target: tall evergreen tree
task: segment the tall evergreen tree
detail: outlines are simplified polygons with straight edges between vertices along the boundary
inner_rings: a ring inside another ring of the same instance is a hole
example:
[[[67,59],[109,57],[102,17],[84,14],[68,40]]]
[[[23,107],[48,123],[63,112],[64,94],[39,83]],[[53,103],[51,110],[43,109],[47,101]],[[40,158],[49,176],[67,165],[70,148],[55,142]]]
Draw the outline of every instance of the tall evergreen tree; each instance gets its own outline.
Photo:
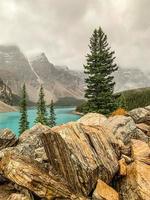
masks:
[[[48,125],[47,115],[46,104],[45,100],[44,99],[45,94],[44,96],[44,90],[42,85],[41,84],[39,95],[39,99],[37,105],[37,116],[35,122],[36,123],[40,123],[44,125]]]
[[[26,130],[29,128],[29,123],[27,119],[27,99],[26,88],[25,83],[22,88],[22,91],[20,105],[20,113],[19,128],[19,134],[21,134]]]
[[[87,87],[85,91],[85,97],[86,97],[88,101],[89,111],[98,112],[104,114],[108,114],[112,112],[116,107],[116,101],[114,96],[113,95],[114,87],[115,83],[113,80],[114,78],[112,74],[114,72],[118,69],[117,65],[114,62],[115,57],[114,56],[114,51],[111,51],[107,41],[107,37],[105,33],[103,32],[101,28],[97,29],[95,29],[91,38],[90,37],[90,42],[89,49],[90,47],[90,52],[87,56],[87,64],[84,66],[87,77],[85,80],[87,85]]]
[[[55,113],[53,100],[52,99],[50,106],[50,112],[49,121],[49,125],[50,127],[54,127],[56,124],[56,114]]]

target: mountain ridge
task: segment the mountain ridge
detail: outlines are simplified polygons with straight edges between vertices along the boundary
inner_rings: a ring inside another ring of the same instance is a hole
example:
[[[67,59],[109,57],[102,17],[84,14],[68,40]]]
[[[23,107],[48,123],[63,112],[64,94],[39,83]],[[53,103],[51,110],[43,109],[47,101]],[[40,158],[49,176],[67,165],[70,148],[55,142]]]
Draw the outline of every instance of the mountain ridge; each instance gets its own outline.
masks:
[[[83,99],[84,97],[85,81],[84,83],[85,76],[83,71],[77,71],[69,69],[67,66],[58,66],[51,63],[44,52],[37,55],[29,58],[21,51],[19,47],[14,45],[9,45],[5,46],[0,44],[0,77],[3,81],[11,90],[14,95],[20,96],[21,85],[25,82],[26,84],[29,100],[33,102],[36,102],[38,98],[38,94],[40,86],[42,83],[45,90],[45,98],[48,104],[52,99],[56,102],[59,98],[68,97],[73,97],[79,99]],[[125,90],[146,87],[150,87],[150,73],[146,74],[139,69],[133,69],[135,68],[130,69],[124,68],[119,67],[119,69],[114,75],[116,84],[115,88],[115,92],[119,92]]]
[[[28,94],[31,101],[36,102],[38,98],[38,93],[40,85],[43,84],[45,91],[45,97],[48,104],[52,99],[57,101],[59,97],[72,96],[78,98],[82,98],[83,94],[82,87],[79,85],[80,79],[75,72],[74,74],[69,70],[65,70],[61,68],[55,66],[51,63],[49,61],[44,53],[37,57],[33,59],[28,59],[21,51],[18,46],[6,46],[0,45],[0,76],[3,80],[11,89],[14,94],[20,95],[21,86],[25,81],[26,85]]]

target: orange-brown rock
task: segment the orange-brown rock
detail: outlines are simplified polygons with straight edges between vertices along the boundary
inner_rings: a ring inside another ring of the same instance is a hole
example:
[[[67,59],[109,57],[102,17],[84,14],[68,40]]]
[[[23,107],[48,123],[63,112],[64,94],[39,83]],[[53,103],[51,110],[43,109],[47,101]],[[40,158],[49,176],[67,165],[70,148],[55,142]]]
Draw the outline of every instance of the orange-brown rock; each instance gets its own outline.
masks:
[[[50,165],[57,171],[57,173],[64,177],[69,184],[75,192],[84,194],[84,195],[88,196],[94,188],[98,178],[99,178],[108,183],[109,183],[115,174],[118,170],[118,163],[117,156],[111,144],[107,139],[106,135],[107,133],[104,128],[88,126],[75,122],[69,123],[61,126],[55,127],[51,130],[49,130],[43,134],[42,140],[49,160]]]
[[[117,192],[112,188],[108,185],[102,181],[100,180],[98,180],[96,188],[94,191],[92,200],[119,200],[119,196]]]
[[[141,141],[133,140],[132,141],[132,157],[133,157],[135,161],[134,162],[127,166],[127,173],[126,177],[122,178],[119,184],[120,186],[120,196],[122,200],[128,200],[126,199],[133,200],[150,200],[150,171],[149,152],[150,150],[148,144],[145,143]]]
[[[107,121],[107,119],[104,115],[97,113],[89,113],[85,115],[78,120],[78,122],[84,124],[85,125],[87,125],[96,126],[94,125],[98,126],[103,124],[106,119]]]
[[[44,198],[48,200],[56,198],[64,198],[73,199],[73,198],[80,199],[73,195],[65,181],[60,178],[52,173],[50,171],[49,174],[45,171],[39,166],[38,162],[28,159],[28,157],[24,157],[19,155],[16,155],[12,152],[7,152],[0,162],[0,170],[3,174],[6,177],[13,182],[28,189],[38,195],[39,197]]]
[[[33,200],[28,196],[26,196],[23,194],[14,193],[10,195],[7,200]]]
[[[150,165],[148,165],[144,163],[139,161],[135,161],[127,167],[127,176],[123,178],[120,182],[120,195],[122,200],[128,200],[126,199],[133,200],[150,200]]]
[[[2,129],[4,130],[0,130],[0,152],[2,149],[6,149],[5,148],[14,146],[17,142],[17,139],[14,133],[13,133],[8,129]]]
[[[150,148],[148,144],[142,141],[138,140],[132,140],[131,150],[132,156],[133,159],[138,161],[146,163],[146,164],[150,165]]]
[[[126,162],[124,158],[123,157],[120,161],[119,159],[119,175],[122,176],[126,176],[127,172],[127,166]]]

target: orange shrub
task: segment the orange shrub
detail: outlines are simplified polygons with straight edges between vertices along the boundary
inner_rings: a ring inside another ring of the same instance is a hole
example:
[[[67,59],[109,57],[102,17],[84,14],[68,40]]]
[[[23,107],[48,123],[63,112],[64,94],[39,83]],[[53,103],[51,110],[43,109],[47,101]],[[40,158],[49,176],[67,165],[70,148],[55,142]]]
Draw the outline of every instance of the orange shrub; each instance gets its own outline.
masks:
[[[111,116],[122,115],[127,115],[127,111],[126,110],[122,108],[118,108],[118,109],[114,111],[111,115]]]

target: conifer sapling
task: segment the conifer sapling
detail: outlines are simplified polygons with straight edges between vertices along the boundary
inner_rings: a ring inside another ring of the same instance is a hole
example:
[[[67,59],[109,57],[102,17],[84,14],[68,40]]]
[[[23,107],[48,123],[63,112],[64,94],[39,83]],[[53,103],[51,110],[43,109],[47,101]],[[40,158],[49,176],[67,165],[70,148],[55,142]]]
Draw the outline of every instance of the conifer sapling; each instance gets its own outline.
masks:
[[[50,106],[50,112],[49,121],[49,125],[50,127],[54,127],[56,124],[56,114],[55,113],[53,100],[52,99]]]
[[[44,125],[48,125],[47,115],[46,104],[44,97],[45,97],[44,92],[43,86],[41,84],[39,95],[39,99],[37,105],[37,116],[35,122],[36,123],[40,123]]]
[[[28,119],[27,112],[27,99],[26,88],[25,84],[23,84],[21,96],[20,107],[20,113],[19,128],[19,134],[21,134],[26,130],[29,128],[29,123],[27,117]]]

